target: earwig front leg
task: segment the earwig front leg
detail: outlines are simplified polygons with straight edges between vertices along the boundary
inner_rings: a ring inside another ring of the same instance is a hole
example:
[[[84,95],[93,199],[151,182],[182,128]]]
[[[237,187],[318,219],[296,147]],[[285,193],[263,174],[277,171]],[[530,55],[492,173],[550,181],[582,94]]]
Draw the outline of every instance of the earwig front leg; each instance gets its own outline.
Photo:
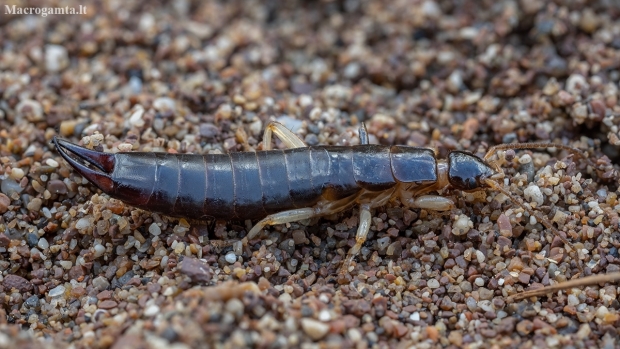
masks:
[[[283,224],[312,218],[318,215],[317,211],[313,208],[299,208],[301,209],[296,209],[285,211],[270,215],[258,222],[254,226],[243,240],[243,244],[246,245],[249,240],[254,238],[263,228],[269,225]]]
[[[360,207],[360,221],[356,235],[356,243],[349,251],[346,258],[341,267],[340,272],[345,273],[348,269],[353,259],[359,252],[364,242],[366,241],[369,230],[370,229],[371,221],[370,205],[366,204],[362,204]]]
[[[280,123],[275,121],[271,121],[266,127],[263,137],[263,150],[271,150],[272,146],[271,142],[272,134],[276,135],[288,148],[296,148],[307,147],[307,145],[295,134]]]
[[[454,203],[451,199],[437,195],[424,195],[414,198],[412,193],[408,191],[401,191],[400,199],[402,203],[409,207],[419,208],[424,209],[435,211],[446,211],[450,210],[454,207]]]
[[[421,196],[414,200],[414,206],[420,208],[435,211],[446,211],[450,210],[454,207],[454,203],[451,199],[444,197],[436,195],[425,195]]]

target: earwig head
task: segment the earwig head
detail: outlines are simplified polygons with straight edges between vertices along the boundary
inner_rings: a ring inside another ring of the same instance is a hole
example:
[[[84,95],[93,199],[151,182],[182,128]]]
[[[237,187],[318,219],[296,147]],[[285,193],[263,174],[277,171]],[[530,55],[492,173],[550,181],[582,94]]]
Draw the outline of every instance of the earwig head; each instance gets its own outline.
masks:
[[[486,163],[475,155],[459,151],[454,151],[449,154],[449,164],[448,179],[450,184],[456,189],[467,191],[471,191],[490,187],[485,180],[496,174],[496,172]]]

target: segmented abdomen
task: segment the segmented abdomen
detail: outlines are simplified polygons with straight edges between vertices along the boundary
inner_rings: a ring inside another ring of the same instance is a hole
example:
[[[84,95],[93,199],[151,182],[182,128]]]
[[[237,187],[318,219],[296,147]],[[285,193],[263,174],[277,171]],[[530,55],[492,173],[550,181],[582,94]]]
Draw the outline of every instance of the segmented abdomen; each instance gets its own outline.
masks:
[[[120,184],[116,196],[138,207],[175,216],[198,218],[210,217],[248,219],[261,218],[272,213],[315,205],[321,198],[335,200],[353,195],[364,189],[372,191],[386,190],[401,182],[414,182],[419,183],[437,180],[433,153],[425,149],[397,146],[364,145],[351,147],[316,147],[256,152],[239,152],[203,155],[155,153],[122,153],[117,155],[113,181]]]

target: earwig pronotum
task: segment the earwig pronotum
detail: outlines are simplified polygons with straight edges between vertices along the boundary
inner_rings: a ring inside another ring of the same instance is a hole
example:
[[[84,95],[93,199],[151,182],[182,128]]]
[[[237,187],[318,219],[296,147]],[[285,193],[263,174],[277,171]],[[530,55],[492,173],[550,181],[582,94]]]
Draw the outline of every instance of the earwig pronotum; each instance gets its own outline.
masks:
[[[360,128],[360,146],[323,146],[309,147],[293,133],[281,124],[272,121],[265,129],[263,140],[263,151],[200,155],[138,152],[105,153],[87,149],[57,138],[52,140],[61,155],[78,173],[93,183],[105,193],[136,207],[172,216],[200,219],[210,218],[231,219],[260,219],[243,240],[244,244],[255,237],[265,226],[298,221],[339,212],[358,204],[360,221],[356,235],[356,243],[350,250],[343,265],[346,269],[366,240],[371,224],[371,209],[385,204],[388,200],[398,197],[404,206],[445,212],[455,207],[452,199],[430,193],[448,187],[467,192],[489,189],[499,190],[525,211],[534,216],[574,251],[572,244],[546,219],[501,185],[504,174],[499,165],[490,159],[498,150],[536,148],[560,148],[582,156],[577,149],[553,143],[527,143],[498,145],[490,148],[483,159],[462,151],[451,151],[446,159],[437,159],[431,149],[398,145],[388,146],[370,144],[365,127]],[[288,149],[282,150],[271,150],[272,133],[276,135]]]

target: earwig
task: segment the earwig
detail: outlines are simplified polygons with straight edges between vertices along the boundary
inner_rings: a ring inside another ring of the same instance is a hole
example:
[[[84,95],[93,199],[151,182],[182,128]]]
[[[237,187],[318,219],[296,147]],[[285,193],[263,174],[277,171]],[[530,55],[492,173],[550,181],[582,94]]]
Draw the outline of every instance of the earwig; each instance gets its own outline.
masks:
[[[582,156],[579,150],[562,145],[549,143],[529,143],[501,145],[490,148],[483,159],[463,151],[451,151],[446,159],[437,159],[431,149],[398,145],[388,146],[370,144],[365,127],[360,128],[360,145],[344,147],[340,146],[323,146],[309,147],[293,133],[277,122],[272,122],[266,128],[263,139],[263,151],[200,155],[138,152],[105,153],[87,149],[57,138],[53,142],[61,156],[80,174],[107,194],[133,206],[171,216],[198,219],[259,219],[243,240],[244,246],[266,226],[288,223],[341,212],[357,205],[360,219],[355,244],[349,251],[342,268],[347,269],[367,238],[372,218],[370,210],[396,198],[405,206],[436,211],[447,211],[455,207],[451,198],[430,194],[448,187],[466,192],[493,189],[501,192],[530,215],[534,216],[575,252],[573,245],[544,217],[502,186],[504,174],[497,162],[489,160],[498,150],[536,148],[561,148]],[[276,135],[288,149],[271,150],[272,133]]]

